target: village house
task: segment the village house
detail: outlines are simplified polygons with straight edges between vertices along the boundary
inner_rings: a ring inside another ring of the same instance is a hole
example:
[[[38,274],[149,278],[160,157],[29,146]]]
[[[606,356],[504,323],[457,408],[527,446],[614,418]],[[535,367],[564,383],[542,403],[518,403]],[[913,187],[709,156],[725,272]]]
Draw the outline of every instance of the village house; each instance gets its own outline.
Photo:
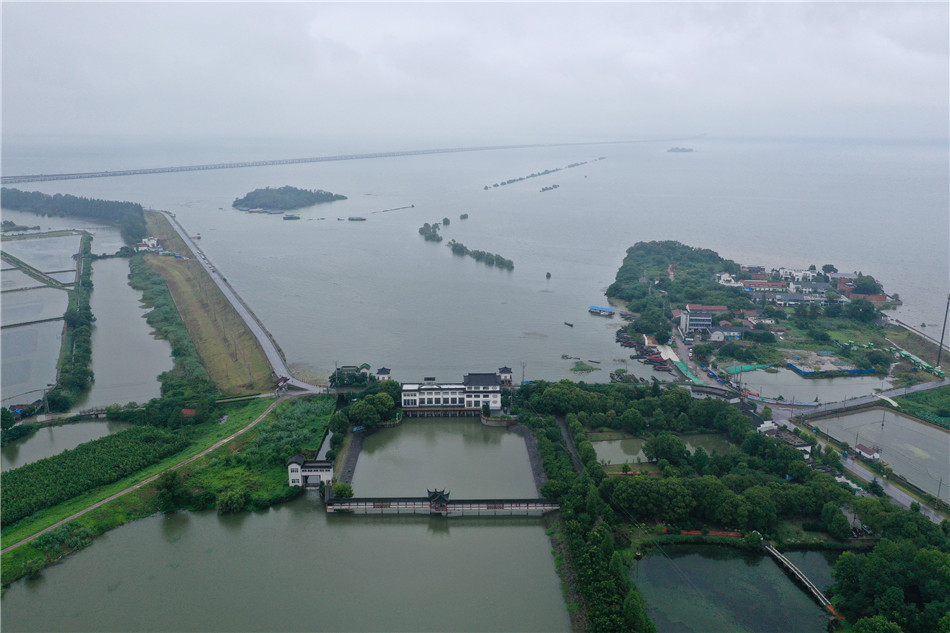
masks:
[[[708,328],[708,342],[722,342],[728,340],[737,340],[742,338],[743,334],[750,329],[746,327],[727,325],[721,325],[721,327]]]
[[[823,294],[832,288],[832,284],[825,282],[795,282],[789,284],[789,290],[796,293],[809,294]]]
[[[161,241],[154,237],[146,237],[139,243],[135,244],[134,248],[136,252],[153,252],[162,250]]]
[[[744,282],[743,286],[754,291],[760,291],[779,292],[787,289],[788,283],[785,281],[762,281],[750,280]]]
[[[861,457],[875,461],[878,461],[880,458],[880,453],[873,448],[872,448],[858,442],[855,447],[857,453]]]

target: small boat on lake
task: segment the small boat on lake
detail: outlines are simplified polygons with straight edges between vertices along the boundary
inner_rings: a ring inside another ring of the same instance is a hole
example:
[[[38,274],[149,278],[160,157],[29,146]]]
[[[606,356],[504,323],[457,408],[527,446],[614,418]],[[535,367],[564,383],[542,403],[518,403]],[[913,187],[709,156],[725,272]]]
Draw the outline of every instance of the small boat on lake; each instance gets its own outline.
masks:
[[[570,327],[574,327],[573,323],[565,322],[564,323],[564,324]]]
[[[349,222],[350,221],[365,221],[366,219],[365,217],[355,216],[352,216],[348,217]]]
[[[300,216],[296,214],[286,214],[283,216],[283,220],[299,220]]]

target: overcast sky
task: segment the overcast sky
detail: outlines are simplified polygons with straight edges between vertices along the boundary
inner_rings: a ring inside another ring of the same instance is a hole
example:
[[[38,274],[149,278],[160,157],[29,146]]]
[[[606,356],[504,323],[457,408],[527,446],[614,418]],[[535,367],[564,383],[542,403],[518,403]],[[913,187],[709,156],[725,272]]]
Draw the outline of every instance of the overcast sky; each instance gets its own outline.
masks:
[[[128,3],[21,3],[4,0],[2,7],[2,121],[4,134],[188,137],[325,135],[490,143],[613,140],[706,134],[717,136],[888,138],[948,138],[950,84],[948,3],[753,3]]]

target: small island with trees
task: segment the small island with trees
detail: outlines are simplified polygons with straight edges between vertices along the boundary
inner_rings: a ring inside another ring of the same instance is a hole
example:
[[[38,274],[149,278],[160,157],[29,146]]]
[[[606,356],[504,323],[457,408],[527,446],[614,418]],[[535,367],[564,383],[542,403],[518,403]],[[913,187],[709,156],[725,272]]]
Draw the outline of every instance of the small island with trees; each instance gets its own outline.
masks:
[[[289,186],[285,186],[278,188],[269,187],[252,191],[241,198],[236,199],[231,206],[240,210],[263,209],[272,209],[285,211],[298,209],[322,203],[348,199],[346,196],[322,190],[307,190]]]

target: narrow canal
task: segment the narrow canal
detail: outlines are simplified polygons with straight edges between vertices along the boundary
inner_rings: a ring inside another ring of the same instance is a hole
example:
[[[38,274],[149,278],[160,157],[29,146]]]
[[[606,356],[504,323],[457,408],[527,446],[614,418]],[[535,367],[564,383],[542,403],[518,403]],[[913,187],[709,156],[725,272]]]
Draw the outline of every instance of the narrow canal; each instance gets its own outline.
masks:
[[[33,434],[10,443],[2,448],[2,470],[6,471],[59,453],[65,450],[74,448],[81,444],[130,427],[127,423],[111,421],[92,421],[44,427],[38,430]]]

